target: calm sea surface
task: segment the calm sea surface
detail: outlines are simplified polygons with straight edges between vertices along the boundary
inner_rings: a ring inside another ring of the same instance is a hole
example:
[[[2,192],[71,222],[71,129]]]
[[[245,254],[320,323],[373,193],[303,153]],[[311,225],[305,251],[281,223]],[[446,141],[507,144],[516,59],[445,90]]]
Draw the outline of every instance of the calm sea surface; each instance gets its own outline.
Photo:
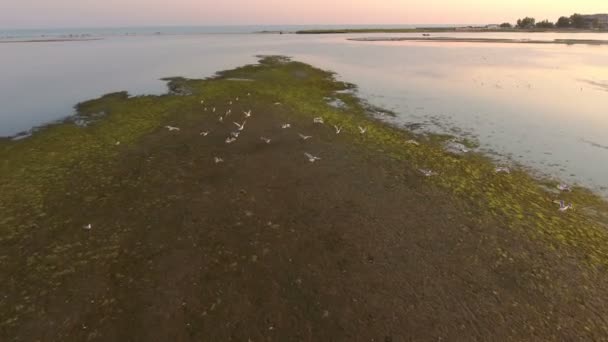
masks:
[[[110,92],[126,90],[133,94],[162,94],[166,89],[160,78],[170,76],[203,77],[212,76],[216,71],[256,62],[256,54],[282,54],[338,73],[340,79],[358,84],[360,95],[373,104],[393,110],[398,116],[392,122],[398,125],[422,124],[424,130],[462,135],[478,139],[484,152],[521,163],[540,173],[585,185],[607,196],[608,176],[608,46],[405,42],[356,42],[345,40],[354,35],[279,35],[245,33],[260,29],[293,30],[303,27],[232,28],[231,29],[159,28],[133,29],[27,31],[0,31],[0,40],[11,40],[86,34],[104,39],[93,41],[39,43],[0,43],[0,136],[10,136],[73,114],[73,104]],[[608,39],[608,34],[498,33],[446,33],[433,36],[554,39]],[[364,36],[421,36],[417,34],[376,34]]]

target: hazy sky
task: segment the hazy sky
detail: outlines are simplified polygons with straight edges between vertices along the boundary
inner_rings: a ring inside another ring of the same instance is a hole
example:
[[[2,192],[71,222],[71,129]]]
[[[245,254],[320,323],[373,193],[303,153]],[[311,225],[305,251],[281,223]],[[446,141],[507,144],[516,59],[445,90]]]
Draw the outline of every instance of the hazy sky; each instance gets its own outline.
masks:
[[[584,13],[608,12],[608,0],[218,0],[214,1],[208,0],[0,0],[0,28],[81,27],[163,25],[234,25],[257,24],[446,24],[482,24],[509,21],[528,15],[541,19],[556,20],[558,16],[571,14],[575,12]]]

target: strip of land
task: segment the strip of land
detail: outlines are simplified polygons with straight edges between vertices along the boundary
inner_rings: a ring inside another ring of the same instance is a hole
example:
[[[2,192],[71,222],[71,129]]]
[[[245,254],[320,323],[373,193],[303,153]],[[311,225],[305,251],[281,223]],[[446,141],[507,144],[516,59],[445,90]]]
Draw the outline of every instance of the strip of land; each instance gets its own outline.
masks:
[[[325,29],[301,30],[294,32],[297,34],[353,34],[376,33],[434,33],[453,32],[496,33],[515,32],[538,33],[573,33],[608,32],[607,30],[600,31],[596,30],[576,29],[544,29],[540,28],[530,29],[495,29],[479,28],[432,27],[430,28],[395,28],[391,29],[383,28],[373,28],[351,29],[347,28],[341,29]]]
[[[494,164],[482,155],[447,153],[439,136],[418,136],[386,125],[370,117],[368,107],[351,92],[353,85],[337,81],[331,73],[281,57],[263,57],[259,63],[219,73],[216,77],[203,80],[171,78],[167,95],[131,97],[119,92],[77,105],[78,117],[44,128],[25,140],[0,142],[0,276],[4,284],[0,300],[0,341],[167,341],[356,341],[459,340],[476,341],[601,340],[608,335],[608,239],[606,202],[582,188],[560,194],[554,182],[540,182],[515,167],[508,173],[496,173]],[[558,198],[575,204],[574,210],[559,213]],[[428,178],[419,169],[433,170]],[[321,158],[311,163],[308,154]]]
[[[103,40],[103,38],[54,38],[50,39],[42,39],[8,40],[0,40],[0,44],[21,43],[42,43],[71,42],[94,41],[99,40]]]
[[[591,45],[608,45],[608,40],[576,39],[563,39],[547,40],[525,39],[514,39],[492,38],[465,38],[443,37],[369,37],[365,38],[353,38],[347,39],[352,41],[371,42],[392,42],[403,41],[426,42],[436,42],[459,43],[496,43],[519,44],[555,44],[574,45],[578,44]]]

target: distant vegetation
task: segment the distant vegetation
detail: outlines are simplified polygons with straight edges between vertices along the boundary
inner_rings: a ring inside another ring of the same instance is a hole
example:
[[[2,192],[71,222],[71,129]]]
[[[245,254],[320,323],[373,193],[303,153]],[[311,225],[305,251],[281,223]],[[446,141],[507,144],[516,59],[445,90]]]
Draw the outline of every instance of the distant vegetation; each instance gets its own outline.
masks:
[[[517,27],[520,28],[524,28],[528,29],[530,28],[534,28],[536,22],[535,18],[527,17],[525,17],[525,18],[517,20]]]
[[[555,26],[553,22],[549,22],[548,20],[546,20],[536,23],[536,27],[539,28],[554,28]]]
[[[574,14],[569,17],[563,16],[559,18],[556,23],[551,22],[548,20],[537,22],[535,18],[530,17],[526,17],[522,19],[518,19],[516,26],[519,29],[532,29],[536,28],[543,29],[550,29],[556,27],[562,29],[608,29],[608,15],[588,15]],[[511,26],[502,26],[508,23],[506,23],[501,25],[502,28],[508,28]]]

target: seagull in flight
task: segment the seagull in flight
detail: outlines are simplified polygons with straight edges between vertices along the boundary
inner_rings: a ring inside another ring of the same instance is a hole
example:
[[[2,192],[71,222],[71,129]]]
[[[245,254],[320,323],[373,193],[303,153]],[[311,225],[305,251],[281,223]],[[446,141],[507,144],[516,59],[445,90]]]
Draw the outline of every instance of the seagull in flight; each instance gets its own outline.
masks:
[[[282,125],[281,128],[284,129],[290,128],[292,126],[288,123],[286,123]]]
[[[361,134],[365,134],[367,132],[367,128],[364,128],[360,126],[358,126],[359,130]]]
[[[233,137],[230,137],[226,138],[225,142],[226,144],[230,144],[237,140],[237,139]]]
[[[205,137],[211,132],[208,131],[203,131],[198,135]]]
[[[420,172],[426,177],[430,177],[436,175],[437,175],[437,173],[431,170],[425,169],[419,169]]]
[[[91,230],[92,228],[92,224],[88,223],[90,224],[88,224],[84,226],[83,225],[83,229],[87,230]]]
[[[242,131],[244,128],[246,121],[242,121],[244,122],[242,124],[236,123],[238,122],[233,122],[237,127],[239,131]]]
[[[314,156],[309,153],[304,153],[304,154],[307,158],[309,162],[313,163],[318,160],[322,160],[320,159],[322,158]]]
[[[216,164],[224,162],[224,160],[222,158],[218,157],[214,157],[214,161]]]
[[[251,116],[251,110],[250,110],[246,112],[243,112],[246,118],[252,117]]]
[[[321,117],[316,117],[313,119],[313,123],[318,124],[324,124],[324,119]]]
[[[313,137],[311,136],[307,136],[300,133],[299,134],[300,138],[303,140],[307,140]]]
[[[570,186],[566,184],[562,183],[557,185],[557,189],[564,192],[571,192],[572,190]]]
[[[271,143],[271,139],[265,137],[261,137],[259,138],[267,144],[270,144]]]
[[[447,143],[445,147],[446,147],[447,151],[453,153],[467,153],[471,151],[463,144],[456,142],[452,141],[448,143]]]
[[[564,204],[566,203],[562,200],[557,201],[557,200],[553,202],[556,203],[560,205],[560,207],[558,210],[561,212],[565,212],[565,211],[573,209],[573,205],[572,203],[568,204]]]
[[[281,105],[281,103],[279,102],[275,102],[274,105]]]
[[[409,140],[407,141],[406,142],[406,143],[411,144],[417,146],[421,145],[416,141],[414,140]]]
[[[180,128],[172,126],[168,126],[170,125],[164,127],[166,128],[170,131],[180,131]]]
[[[239,131],[234,131],[236,132],[231,132],[230,136],[231,135],[234,138],[236,138],[234,139],[238,138],[241,132]]]
[[[509,168],[507,167],[496,167],[495,170],[496,173],[503,173],[510,174],[511,172]]]
[[[336,133],[336,134],[340,134],[340,133],[342,129],[343,128],[336,125],[334,125],[334,126]]]

